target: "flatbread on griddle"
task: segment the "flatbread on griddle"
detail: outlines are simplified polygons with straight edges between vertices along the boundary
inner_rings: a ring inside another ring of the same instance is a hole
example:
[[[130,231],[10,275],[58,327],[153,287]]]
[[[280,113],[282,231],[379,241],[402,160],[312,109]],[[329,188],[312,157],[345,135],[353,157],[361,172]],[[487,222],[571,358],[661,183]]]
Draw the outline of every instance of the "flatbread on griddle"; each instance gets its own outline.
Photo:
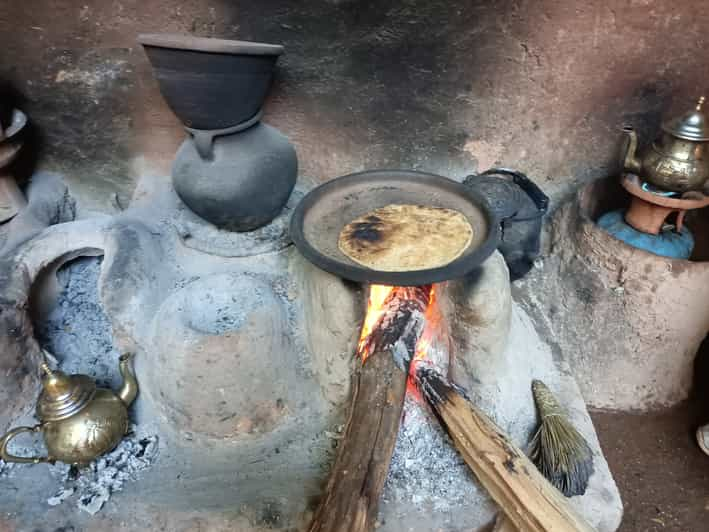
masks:
[[[463,214],[451,209],[417,205],[392,204],[372,211],[354,220],[345,226],[339,235],[338,247],[345,255],[355,262],[374,270],[390,272],[413,271],[422,270],[445,266],[460,256],[471,243],[473,236],[473,229]]]

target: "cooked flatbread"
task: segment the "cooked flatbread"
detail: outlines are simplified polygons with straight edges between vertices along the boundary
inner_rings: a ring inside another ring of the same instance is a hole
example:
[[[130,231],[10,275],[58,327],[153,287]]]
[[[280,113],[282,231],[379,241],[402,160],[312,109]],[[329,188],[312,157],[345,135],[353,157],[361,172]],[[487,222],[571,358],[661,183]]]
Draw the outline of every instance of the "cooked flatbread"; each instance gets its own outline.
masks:
[[[473,236],[473,229],[465,217],[460,212],[450,209],[418,205],[392,204],[372,211],[354,220],[345,226],[339,236],[338,245],[340,250],[353,261],[374,270],[392,272],[423,270],[445,266],[460,256],[471,243]]]

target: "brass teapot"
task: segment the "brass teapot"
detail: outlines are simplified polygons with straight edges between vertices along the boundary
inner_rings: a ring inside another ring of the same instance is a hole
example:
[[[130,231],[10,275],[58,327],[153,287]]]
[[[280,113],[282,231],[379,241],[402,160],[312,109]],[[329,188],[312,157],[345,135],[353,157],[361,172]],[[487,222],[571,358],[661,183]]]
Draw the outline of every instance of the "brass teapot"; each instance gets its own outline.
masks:
[[[701,189],[709,177],[709,159],[707,155],[709,136],[709,129],[706,118],[701,111],[705,99],[702,95],[694,109],[662,125],[662,135],[638,157],[636,153],[638,142],[637,133],[630,127],[623,128],[629,138],[622,154],[624,169],[640,176],[640,178],[664,190],[678,192]]]
[[[120,390],[116,393],[109,389],[97,388],[94,381],[87,375],[67,375],[61,371],[51,370],[45,362],[40,366],[44,372],[43,387],[37,403],[36,413],[40,423],[33,427],[18,427],[11,430],[0,439],[0,458],[7,462],[34,463],[61,461],[71,464],[84,465],[116,447],[128,430],[128,407],[137,396],[138,386],[132,366],[132,355],[122,355],[119,360],[119,368],[124,381]],[[10,454],[7,448],[11,439],[24,432],[42,432],[48,455],[44,457],[24,457]]]

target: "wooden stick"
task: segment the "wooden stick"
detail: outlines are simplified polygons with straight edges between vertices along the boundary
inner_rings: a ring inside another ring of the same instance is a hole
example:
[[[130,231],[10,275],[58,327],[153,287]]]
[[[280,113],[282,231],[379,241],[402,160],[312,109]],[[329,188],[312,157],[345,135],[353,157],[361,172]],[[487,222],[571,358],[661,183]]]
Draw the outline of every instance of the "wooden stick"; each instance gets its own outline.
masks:
[[[321,502],[310,527],[310,532],[351,532],[372,530],[376,519],[379,499],[386,477],[396,441],[407,384],[407,373],[399,369],[388,351],[371,354],[354,381],[351,412],[338,454],[329,479],[324,498]]]
[[[354,377],[350,415],[326,489],[309,528],[309,532],[361,532],[373,530],[377,516],[379,499],[385,482],[398,433],[407,384],[410,362],[423,327],[424,313],[428,300],[429,289],[395,288],[385,304],[386,310],[375,326],[366,343],[369,355]]]
[[[560,492],[546,480],[522,451],[481,411],[468,400],[463,390],[450,383],[434,370],[422,367],[417,373],[417,380],[424,396],[439,418],[464,459],[479,481],[506,515],[513,527],[502,530],[517,530],[527,532],[594,532],[593,528],[571,508]]]

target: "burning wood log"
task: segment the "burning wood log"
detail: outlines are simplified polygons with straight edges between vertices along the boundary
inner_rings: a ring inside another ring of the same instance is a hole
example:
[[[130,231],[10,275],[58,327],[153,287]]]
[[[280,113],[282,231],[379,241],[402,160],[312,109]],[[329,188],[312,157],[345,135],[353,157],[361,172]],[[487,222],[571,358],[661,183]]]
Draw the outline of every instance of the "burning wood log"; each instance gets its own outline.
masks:
[[[309,532],[358,532],[372,530],[377,516],[379,499],[388,471],[397,437],[411,360],[424,324],[424,313],[429,300],[430,286],[422,287],[393,287],[384,301],[381,313],[368,334],[364,337],[359,349],[363,362],[354,378],[350,414],[336,460],[330,475],[324,495],[316,511]]]
[[[498,530],[533,532],[593,532],[593,528],[570,507],[559,491],[546,480],[522,451],[516,447],[502,431],[482,412],[469,401],[462,389],[450,383],[436,371],[428,367],[421,367],[416,370],[416,379],[424,397],[437,415],[466,462],[481,483],[506,515],[507,519],[498,519]]]

